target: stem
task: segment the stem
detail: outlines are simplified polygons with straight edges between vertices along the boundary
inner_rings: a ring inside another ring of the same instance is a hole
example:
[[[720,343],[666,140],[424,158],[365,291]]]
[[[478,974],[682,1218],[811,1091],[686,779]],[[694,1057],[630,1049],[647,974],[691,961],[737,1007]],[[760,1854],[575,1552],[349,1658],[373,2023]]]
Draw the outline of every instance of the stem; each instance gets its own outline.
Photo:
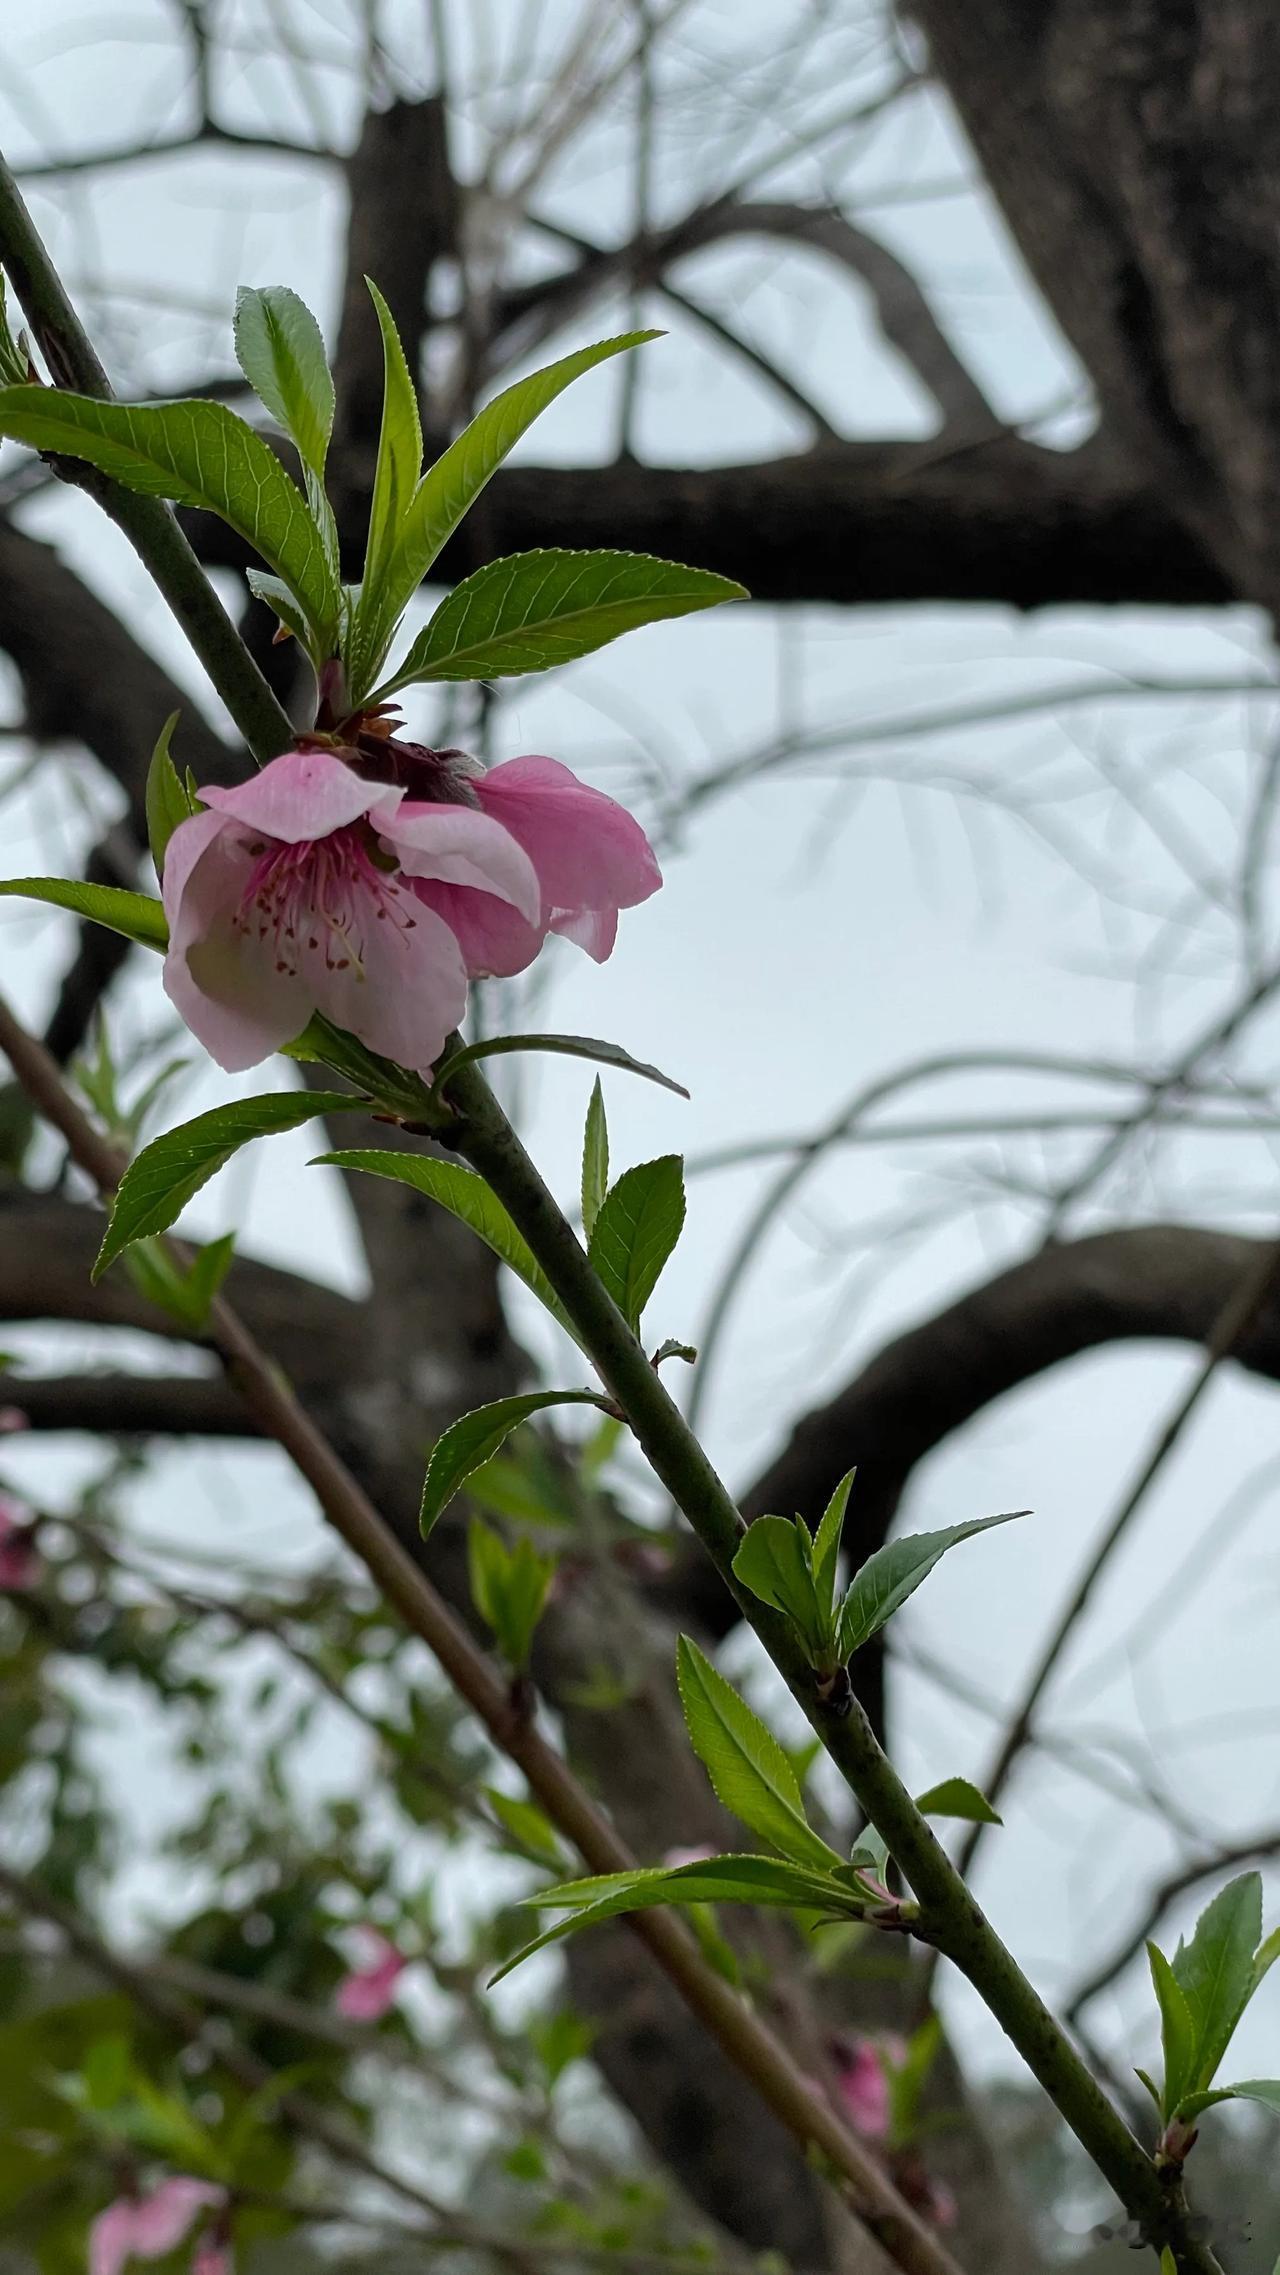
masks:
[[[525,1717],[513,1712],[510,1688],[391,1531],[365,1492],[227,1302],[220,1297],[211,1308],[207,1339],[265,1435],[275,1438],[313,1490],[326,1517],[412,1631],[426,1643],[455,1689],[485,1727],[495,1745],[516,1764],[545,1813],[574,1846],[592,1874],[631,1870],[636,1861],[562,1759]],[[804,2078],[789,2055],[733,1988],[706,1963],[684,1924],[672,1913],[646,1910],[627,1921],[728,2058],[752,2083],[807,2155],[817,2149],[844,2183],[857,2214],[907,2275],[961,2275],[949,2251],[895,2191],[879,2165]],[[0,999],[0,1047],[31,1102],[67,1143],[73,1158],[108,1198],[127,1166],[124,1155],[94,1127],[66,1086],[53,1059]]]
[[[824,1706],[786,1623],[739,1584],[731,1563],[746,1527],[735,1503],[585,1255],[580,1244],[478,1071],[469,1065],[456,1072],[451,1087],[461,1121],[452,1141],[500,1197],[564,1306],[651,1465],[687,1519],[866,1814],[887,1843],[920,1903],[926,1938],[956,1964],[977,1990],[1155,2251],[1171,2246],[1180,2275],[1221,2275],[1214,2254],[1194,2235],[1148,2157],[990,1924],[883,1752],[859,1703],[842,1720]]]
[[[169,506],[160,499],[137,495],[68,460],[58,460],[57,472],[92,495],[130,540],[176,618],[255,759],[264,763],[294,742],[294,726],[242,642]],[[108,377],[75,311],[5,161],[0,154],[0,261],[10,276],[56,386],[106,400],[114,399]]]

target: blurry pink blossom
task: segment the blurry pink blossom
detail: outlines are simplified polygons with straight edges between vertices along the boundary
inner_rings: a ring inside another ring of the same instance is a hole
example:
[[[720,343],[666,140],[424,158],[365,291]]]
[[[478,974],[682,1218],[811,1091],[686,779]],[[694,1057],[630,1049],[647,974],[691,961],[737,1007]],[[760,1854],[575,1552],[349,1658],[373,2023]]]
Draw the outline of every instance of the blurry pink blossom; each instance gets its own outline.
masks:
[[[26,1431],[30,1426],[29,1416],[18,1406],[10,1404],[0,1406],[0,1435],[7,1435]]]
[[[163,984],[182,1017],[221,1066],[240,1072],[294,1039],[317,1011],[390,1059],[413,1069],[429,1069],[465,1010],[468,976],[517,973],[533,960],[549,931],[563,932],[600,960],[612,950],[619,909],[647,898],[661,884],[660,872],[642,829],[624,809],[548,757],[516,758],[476,778],[468,760],[364,733],[355,749],[306,740],[236,787],[201,790],[205,808],[178,825],[167,846],[162,890],[171,933]]]
[[[391,1942],[376,1929],[366,1926],[359,1930],[368,1954],[365,1965],[349,1973],[338,1987],[335,2003],[338,2012],[350,2021],[377,2021],[388,2011],[393,2001],[396,1983],[408,1962]]]
[[[216,2230],[207,2230],[198,2238],[192,2257],[190,2275],[235,2275],[233,2254],[230,2242]]]
[[[36,1546],[33,1527],[25,1521],[22,1506],[10,1496],[0,1493],[0,1592],[23,1592],[35,1586],[40,1576],[41,1562]]]
[[[220,2186],[185,2176],[175,2176],[160,2184],[148,2197],[119,2198],[94,2220],[90,2229],[88,2256],[89,2275],[120,2275],[131,2258],[161,2259],[185,2239],[202,2208],[225,2205],[227,2193]],[[219,2275],[216,2269],[206,2268],[201,2275]]]
[[[888,2077],[883,2052],[870,2039],[841,2037],[832,2042],[831,2049],[840,2104],[854,2130],[867,2139],[883,2140],[889,2132],[890,2106]]]

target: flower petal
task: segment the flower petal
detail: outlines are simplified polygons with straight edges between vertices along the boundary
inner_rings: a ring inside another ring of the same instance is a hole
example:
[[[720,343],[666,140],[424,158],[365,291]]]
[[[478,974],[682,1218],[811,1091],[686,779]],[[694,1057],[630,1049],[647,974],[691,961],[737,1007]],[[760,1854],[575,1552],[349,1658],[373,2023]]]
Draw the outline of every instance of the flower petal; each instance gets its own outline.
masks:
[[[163,971],[163,987],[186,1024],[224,1070],[237,1073],[262,1061],[302,1031],[316,1006],[296,973],[278,971],[275,941],[237,928],[233,921],[253,865],[241,829],[212,814],[195,816],[173,833],[165,863],[165,889],[172,933]]]
[[[313,953],[307,945],[299,959],[303,981],[313,994],[316,1008],[378,1053],[410,1069],[426,1071],[440,1055],[449,1033],[459,1024],[466,1007],[467,976],[458,942],[447,924],[411,891],[388,880],[379,904],[363,892],[356,898],[357,926],[362,939],[363,955],[338,970],[325,964],[323,946]]]
[[[530,856],[539,875],[546,913],[629,907],[646,899],[662,885],[661,873],[649,842],[636,820],[611,797],[581,782],[567,767],[546,756],[524,756],[494,767],[474,785],[483,810],[502,822]]]
[[[380,833],[395,853],[406,875],[440,880],[454,886],[472,888],[511,904],[530,924],[537,924],[543,902],[540,880],[528,853],[501,821],[462,805],[414,803],[405,804],[389,823],[378,821]]]
[[[211,787],[198,793],[207,807],[283,843],[297,843],[322,838],[366,815],[389,818],[400,804],[403,792],[387,784],[365,781],[331,752],[321,749],[292,749],[272,760],[249,780],[230,788]]]
[[[512,976],[531,965],[544,943],[545,928],[527,922],[517,909],[490,894],[430,879],[414,879],[412,887],[418,899],[437,913],[456,936],[468,974],[474,978]]]

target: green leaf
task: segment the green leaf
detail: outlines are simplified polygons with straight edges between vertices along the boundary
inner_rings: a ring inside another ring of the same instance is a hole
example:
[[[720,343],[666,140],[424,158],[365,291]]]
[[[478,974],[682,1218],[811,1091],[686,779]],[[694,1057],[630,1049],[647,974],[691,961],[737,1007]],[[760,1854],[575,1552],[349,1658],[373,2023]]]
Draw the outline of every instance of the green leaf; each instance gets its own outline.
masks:
[[[145,807],[149,844],[157,876],[162,879],[165,850],[172,833],[195,809],[170,755],[170,744],[180,713],[174,710],[165,722],[152,754],[145,789]]]
[[[536,1862],[557,1871],[562,1870],[566,1859],[564,1846],[550,1821],[536,1805],[527,1800],[511,1796],[492,1786],[485,1786],[483,1792],[494,1814],[519,1852]]]
[[[321,661],[306,615],[288,587],[281,579],[266,572],[249,568],[245,574],[252,594],[273,610],[283,627],[297,639],[304,652],[311,655],[313,662]]]
[[[478,1518],[472,1518],[468,1532],[468,1569],[473,1602],[482,1619],[489,1626],[508,1665],[518,1674],[526,1668],[534,1634],[558,1563],[557,1557],[541,1554],[527,1537],[521,1537],[512,1548]]]
[[[443,1510],[471,1474],[496,1454],[512,1431],[535,1413],[557,1405],[584,1404],[603,1409],[605,1402],[599,1394],[588,1391],[543,1391],[508,1397],[467,1413],[440,1435],[430,1455],[423,1486],[419,1527],[425,1539]]]
[[[793,1626],[811,1665],[824,1672],[834,1662],[834,1623],[829,1601],[825,1608],[816,1589],[812,1560],[813,1544],[803,1519],[788,1520],[766,1514],[751,1523],[733,1558],[733,1574],[760,1599],[781,1613]]]
[[[1193,2081],[1196,2062],[1196,2025],[1187,2001],[1167,1959],[1154,1943],[1148,1942],[1146,1948],[1152,1980],[1161,2016],[1164,2078],[1161,2112],[1166,2119],[1171,2118],[1181,2099]]]
[[[382,699],[415,682],[487,680],[538,672],[578,659],[634,628],[747,596],[744,587],[717,574],[634,553],[545,548],[492,561],[458,584],[414,641],[402,664],[378,692]]]
[[[1160,2275],[1178,2275],[1178,2271],[1176,2258],[1170,2246],[1166,2245],[1161,2248],[1160,2267]]]
[[[634,1332],[638,1330],[644,1308],[680,1235],[686,1215],[682,1158],[673,1155],[636,1165],[622,1175],[608,1193],[600,1209],[588,1246],[589,1260]]]
[[[1208,2088],[1254,1988],[1255,1955],[1262,1940],[1262,1883],[1258,1871],[1237,1875],[1211,1902],[1198,1919],[1190,1945],[1180,1944],[1170,1967],[1188,2005],[1195,2028],[1195,2064],[1186,2082],[1188,2089]]]
[[[287,287],[241,288],[237,295],[234,324],[235,353],[243,374],[266,408],[292,438],[302,460],[318,478],[323,476],[335,411],[334,387],[319,326],[304,302]]]
[[[1018,1511],[963,1523],[940,1531],[901,1538],[876,1551],[858,1571],[843,1601],[839,1624],[839,1655],[843,1662],[870,1639],[904,1603],[948,1550],[965,1540],[1029,1512]]]
[[[562,1884],[522,1900],[526,1908],[568,1907],[568,1917],[538,1935],[504,1964],[490,1980],[495,1984],[535,1952],[566,1936],[620,1914],[662,1905],[734,1902],[835,1916],[858,1917],[861,1906],[821,1872],[800,1870],[793,1864],[762,1856],[730,1854],[674,1868],[644,1868]]]
[[[266,1094],[220,1106],[162,1135],[145,1148],[128,1167],[113,1201],[109,1223],[92,1275],[95,1282],[128,1245],[171,1226],[188,1202],[239,1149],[256,1138],[293,1129],[313,1119],[342,1111],[367,1110],[365,1101],[345,1093],[313,1093],[304,1091]]]
[[[1280,2080],[1258,2079],[1241,2081],[1219,2088],[1189,2095],[1179,2108],[1178,2115],[1191,2121],[1209,2107],[1226,2100],[1235,2099],[1251,2101],[1280,2114]]]
[[[423,476],[401,525],[395,549],[376,599],[378,613],[370,618],[366,634],[368,653],[382,655],[406,604],[471,505],[527,428],[571,382],[604,360],[659,336],[655,331],[639,331],[598,342],[549,365],[510,386],[490,402]]]
[[[921,2097],[941,2045],[941,2017],[931,2013],[908,2039],[905,2060],[885,2065],[890,2117],[888,2140],[892,2148],[907,2147],[919,2131]]]
[[[680,1695],[693,1746],[707,1770],[718,1799],[741,1822],[764,1837],[792,1861],[822,1871],[840,1867],[840,1859],[808,1824],[795,1771],[779,1742],[688,1637],[679,1638],[677,1666]]]
[[[378,288],[366,277],[381,331],[384,367],[384,398],[363,576],[349,641],[348,670],[353,701],[363,701],[394,633],[404,600],[388,615],[385,589],[388,569],[419,481],[423,448],[416,389],[393,318]]]
[[[438,1203],[465,1223],[512,1269],[576,1343],[581,1342],[576,1329],[501,1202],[482,1177],[456,1163],[440,1161],[431,1157],[368,1149],[356,1149],[317,1156],[317,1163],[358,1170],[408,1184]]]
[[[53,905],[112,930],[137,943],[162,951],[168,946],[168,927],[161,901],[131,891],[73,880],[25,877],[0,881],[0,895],[26,898]]]
[[[851,1469],[836,1486],[813,1541],[812,1559],[816,1592],[824,1612],[834,1607],[839,1555],[846,1507],[856,1472]]]
[[[916,1798],[916,1807],[924,1814],[945,1818],[1000,1825],[1003,1820],[976,1786],[962,1776],[954,1776],[938,1783]]]
[[[1257,1989],[1280,1954],[1280,1927],[1277,1927],[1261,1944],[1255,1955],[1251,1996]]]
[[[232,1232],[198,1249],[190,1267],[185,1269],[158,1236],[149,1236],[129,1246],[122,1259],[129,1278],[138,1292],[185,1328],[201,1333],[207,1326],[210,1310],[234,1255],[235,1236]]]
[[[341,596],[322,535],[299,491],[263,437],[221,403],[194,400],[136,407],[55,390],[27,386],[0,390],[0,432],[38,451],[83,459],[130,490],[214,513],[242,536],[293,591],[319,632],[336,629]]]
[[[282,1055],[304,1062],[323,1064],[342,1074],[380,1107],[395,1115],[447,1130],[453,1116],[435,1107],[429,1090],[420,1077],[369,1050],[364,1044],[320,1015],[314,1015],[300,1036],[282,1047]]]
[[[634,1058],[618,1045],[595,1037],[546,1033],[497,1036],[463,1046],[450,1055],[438,1071],[433,1087],[437,1097],[462,1066],[489,1056],[533,1050],[588,1059],[646,1078],[687,1099],[690,1094],[687,1089],[650,1064]]]
[[[587,1113],[584,1135],[581,1177],[581,1201],[584,1238],[589,1242],[608,1189],[609,1149],[607,1123],[601,1083],[598,1075],[594,1082]]]

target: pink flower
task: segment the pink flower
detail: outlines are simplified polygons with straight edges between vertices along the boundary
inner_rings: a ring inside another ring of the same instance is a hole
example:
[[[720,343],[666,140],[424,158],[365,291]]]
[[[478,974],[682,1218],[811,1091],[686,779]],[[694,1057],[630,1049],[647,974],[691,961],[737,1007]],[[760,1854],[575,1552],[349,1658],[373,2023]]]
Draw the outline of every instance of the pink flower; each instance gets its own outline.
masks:
[[[228,1072],[249,1068],[297,1036],[317,1011],[402,1066],[429,1069],[465,1009],[468,977],[514,974],[532,962],[550,931],[565,933],[600,961],[613,949],[619,909],[647,898],[662,880],[644,832],[624,809],[550,758],[520,757],[477,777],[469,760],[364,732],[346,758],[327,746],[303,744],[273,760],[246,784],[200,792],[206,808],[177,827],[167,847],[162,893],[170,931],[164,986],[187,1024]]]
[[[360,1930],[368,1955],[365,1965],[348,1974],[338,1988],[335,2003],[338,2012],[349,2020],[376,2021],[386,2014],[393,2002],[396,1983],[408,1962],[391,1942],[377,1930],[366,1926]]]
[[[206,2231],[197,2241],[191,2260],[191,2275],[234,2275],[234,2260],[230,2243],[213,2231]]]
[[[166,2255],[185,2239],[200,2211],[207,2206],[223,2206],[227,2200],[224,2188],[183,2175],[162,2182],[148,2197],[119,2198],[94,2220],[89,2233],[88,2275],[119,2275],[131,2258],[156,2259]],[[202,2275],[215,2275],[214,2269],[205,2269]]]
[[[175,829],[166,852],[162,895],[171,933],[163,984],[182,1017],[220,1065],[232,1072],[254,1065],[297,1036],[317,1011],[385,1056],[416,1070],[430,1067],[465,1008],[467,976],[460,945],[449,925],[408,886],[409,876],[469,890],[532,925],[540,915],[541,892],[532,862],[511,833],[487,814],[458,802],[418,805],[403,814],[403,789],[365,780],[328,749],[298,748],[282,754],[244,785],[201,791],[206,807]]]
[[[0,1406],[0,1434],[7,1435],[25,1431],[30,1428],[29,1416],[20,1408],[15,1405]]]
[[[880,2052],[870,2040],[841,2038],[832,2042],[832,2055],[836,2071],[838,2096],[843,2110],[854,2130],[867,2139],[883,2140],[888,2134],[890,2119],[889,2087],[884,2061]]]
[[[468,784],[481,812],[504,828],[526,853],[536,873],[541,902],[532,920],[505,899],[442,882],[419,883],[418,894],[444,917],[456,935],[471,976],[512,976],[532,963],[550,931],[571,938],[597,961],[604,961],[614,948],[619,910],[641,903],[661,887],[661,872],[645,834],[633,817],[613,799],[581,782],[568,768],[548,756],[524,756],[500,764]],[[423,809],[412,803],[406,811],[415,816]]]
[[[24,1521],[21,1506],[8,1495],[0,1494],[0,1592],[22,1593],[36,1585],[40,1576],[41,1562],[35,1543],[33,1527]]]

